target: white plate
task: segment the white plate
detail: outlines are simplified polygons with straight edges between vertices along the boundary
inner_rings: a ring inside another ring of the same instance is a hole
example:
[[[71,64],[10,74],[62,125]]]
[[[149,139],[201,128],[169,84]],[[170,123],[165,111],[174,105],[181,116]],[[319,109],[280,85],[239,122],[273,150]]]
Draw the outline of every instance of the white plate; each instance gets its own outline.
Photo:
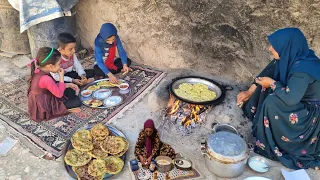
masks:
[[[119,105],[122,101],[123,100],[121,96],[111,96],[109,97],[103,101],[103,102],[106,107],[110,107]]]
[[[108,89],[100,89],[98,90],[93,93],[93,97],[100,100],[105,99],[111,95],[112,94],[112,90]]]
[[[272,180],[264,177],[253,176],[255,177],[249,177],[243,180]]]

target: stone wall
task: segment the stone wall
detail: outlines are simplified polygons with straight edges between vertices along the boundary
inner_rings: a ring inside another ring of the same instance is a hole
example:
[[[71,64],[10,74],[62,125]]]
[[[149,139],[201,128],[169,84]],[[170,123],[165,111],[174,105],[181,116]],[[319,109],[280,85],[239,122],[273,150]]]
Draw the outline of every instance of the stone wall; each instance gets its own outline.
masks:
[[[320,54],[320,32],[319,28],[320,22],[320,0],[250,0],[246,1],[240,0],[186,0],[182,1],[168,0],[82,0],[76,5],[77,17],[77,26],[78,32],[81,37],[81,44],[85,47],[93,46],[93,42],[102,23],[111,22],[115,24],[128,54],[135,62],[155,67],[161,69],[184,69],[193,68],[238,81],[248,79],[266,65],[271,56],[267,50],[268,44],[265,36],[279,28],[294,26],[298,27],[306,34],[311,47]]]
[[[0,50],[6,52],[17,54],[29,54],[30,52],[30,48],[27,34],[26,32],[22,33],[20,33],[19,16],[19,12],[12,7],[7,0],[0,0]]]

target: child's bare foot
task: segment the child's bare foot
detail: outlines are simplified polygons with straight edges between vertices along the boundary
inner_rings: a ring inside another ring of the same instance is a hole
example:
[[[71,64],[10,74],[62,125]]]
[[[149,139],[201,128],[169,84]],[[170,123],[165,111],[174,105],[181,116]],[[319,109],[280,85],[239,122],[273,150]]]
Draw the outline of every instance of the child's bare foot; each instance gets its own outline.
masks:
[[[79,108],[71,108],[73,109],[68,109],[68,112],[73,113],[77,113],[81,112],[81,109]]]

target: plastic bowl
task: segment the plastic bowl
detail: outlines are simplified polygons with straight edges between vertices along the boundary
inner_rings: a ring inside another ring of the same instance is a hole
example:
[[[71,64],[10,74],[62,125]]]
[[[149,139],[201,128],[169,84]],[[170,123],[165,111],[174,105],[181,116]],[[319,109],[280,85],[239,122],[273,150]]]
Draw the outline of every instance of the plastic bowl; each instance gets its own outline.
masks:
[[[87,97],[91,96],[92,92],[91,90],[83,90],[81,93],[81,94],[83,97]]]
[[[260,173],[264,173],[268,172],[270,168],[270,164],[266,158],[259,156],[254,156],[250,158],[249,157],[248,163],[249,167],[253,170]]]
[[[122,83],[118,86],[120,90],[127,90],[129,88],[129,84],[127,83]]]

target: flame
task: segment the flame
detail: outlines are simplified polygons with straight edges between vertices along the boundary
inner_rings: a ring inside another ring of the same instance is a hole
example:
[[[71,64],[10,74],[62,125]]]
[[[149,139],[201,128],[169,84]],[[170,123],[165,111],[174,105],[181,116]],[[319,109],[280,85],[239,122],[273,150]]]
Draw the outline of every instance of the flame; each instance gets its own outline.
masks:
[[[177,118],[181,119],[180,122],[182,126],[187,127],[195,123],[197,123],[201,122],[201,119],[199,113],[200,115],[205,108],[205,106],[201,105],[188,104],[184,103],[177,99],[171,94],[170,93],[170,98],[167,107],[167,114],[172,116],[176,116],[178,111],[183,113],[179,113],[179,117],[180,115],[184,115],[183,117]]]
[[[176,113],[179,109],[180,100],[176,100],[170,93],[170,98],[168,104],[168,110],[169,110],[168,114],[171,115]]]

